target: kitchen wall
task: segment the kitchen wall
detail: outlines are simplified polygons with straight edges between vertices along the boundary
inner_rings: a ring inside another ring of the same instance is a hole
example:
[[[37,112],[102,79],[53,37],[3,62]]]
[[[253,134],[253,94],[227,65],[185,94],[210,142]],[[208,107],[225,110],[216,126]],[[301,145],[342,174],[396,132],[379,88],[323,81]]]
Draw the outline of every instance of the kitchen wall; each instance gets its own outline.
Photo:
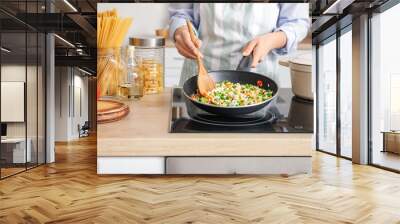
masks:
[[[155,29],[166,28],[168,25],[169,18],[168,9],[168,4],[164,3],[164,4],[135,3],[133,4],[121,3],[98,3],[97,6],[98,13],[106,10],[110,10],[115,8],[118,12],[120,16],[125,17],[132,17],[133,21],[132,25],[128,32],[128,37],[135,36],[155,35]],[[125,40],[125,44],[128,44],[128,38]]]
[[[78,125],[82,126],[88,119],[88,81],[88,77],[83,75],[79,70],[69,67],[56,67],[55,74],[56,72],[56,79],[55,83],[56,87],[55,98],[55,127],[56,131],[55,136],[55,141],[68,141],[79,138]]]

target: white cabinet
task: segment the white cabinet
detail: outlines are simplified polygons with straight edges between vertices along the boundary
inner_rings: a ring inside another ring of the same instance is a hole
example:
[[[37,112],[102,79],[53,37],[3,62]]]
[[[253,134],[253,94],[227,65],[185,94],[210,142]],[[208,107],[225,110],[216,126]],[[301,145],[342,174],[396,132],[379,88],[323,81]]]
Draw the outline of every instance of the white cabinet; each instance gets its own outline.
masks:
[[[242,156],[244,157],[166,157],[166,174],[285,174],[292,175],[302,173],[311,173],[311,156],[301,157],[248,157]]]
[[[100,174],[165,174],[165,161],[164,157],[97,157],[97,173]]]
[[[32,140],[28,137],[25,142],[25,138],[7,138],[1,140],[1,144],[3,155],[3,157],[7,158],[7,155],[10,155],[10,158],[5,160],[9,160],[9,162],[16,163],[20,163],[31,162],[32,156]],[[27,144],[27,147],[24,146]],[[12,156],[12,161],[11,158],[11,154]]]
[[[284,157],[248,157],[244,156],[232,157],[220,157],[216,156],[208,157],[186,157],[182,156],[164,157],[141,157],[97,157],[97,173],[100,174],[285,174],[292,175],[302,173],[311,173],[312,156]]]
[[[165,48],[165,85],[166,87],[170,87],[178,85],[183,64],[184,61],[184,57],[179,54],[176,48]]]

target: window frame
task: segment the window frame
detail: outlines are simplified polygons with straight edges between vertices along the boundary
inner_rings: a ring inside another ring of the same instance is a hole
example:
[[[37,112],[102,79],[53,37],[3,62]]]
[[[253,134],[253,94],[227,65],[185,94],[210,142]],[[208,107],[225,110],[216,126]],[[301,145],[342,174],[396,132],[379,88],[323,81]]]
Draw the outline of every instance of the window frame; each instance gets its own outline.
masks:
[[[337,26],[336,32],[327,37],[323,39],[318,41],[316,45],[316,59],[315,63],[316,69],[316,115],[316,150],[325,153],[342,158],[348,160],[352,160],[352,158],[342,155],[341,151],[341,129],[340,106],[341,101],[340,92],[341,71],[340,58],[340,37],[348,32],[351,32],[352,28],[352,22],[349,23],[349,17],[344,17],[343,27]],[[332,153],[320,148],[319,139],[319,98],[318,94],[320,86],[319,73],[320,60],[319,51],[320,45],[328,43],[332,41],[336,41],[336,62],[335,60],[336,68],[336,129],[336,152]],[[341,20],[337,21],[340,22]]]
[[[367,113],[368,119],[368,150],[367,157],[368,165],[379,168],[385,170],[397,173],[400,173],[400,170],[377,164],[373,162],[373,154],[374,150],[373,143],[373,133],[372,126],[373,120],[372,122],[373,117],[372,108],[373,104],[372,99],[373,90],[372,85],[372,56],[373,52],[372,45],[372,20],[375,14],[379,14],[383,13],[388,10],[400,3],[400,0],[389,0],[374,9],[368,11],[368,30],[367,34],[368,42],[368,66],[367,70],[368,86],[368,109]]]
[[[11,31],[11,33],[17,32],[25,35],[25,48],[22,50],[26,53],[24,57],[25,63],[25,80],[24,107],[25,133],[24,137],[25,141],[25,165],[23,170],[4,176],[3,177],[2,168],[0,165],[0,180],[2,180],[27,171],[34,168],[38,167],[47,163],[47,109],[46,111],[47,105],[47,46],[48,42],[47,37],[47,33],[39,30],[23,22],[24,30],[15,31]],[[36,75],[36,96],[36,122],[34,122],[36,126],[36,136],[32,136],[37,140],[36,151],[36,161],[28,166],[27,142],[28,138],[27,94],[28,74],[28,33],[36,35],[36,46],[35,50],[37,58],[34,63],[36,67],[35,75]],[[43,91],[42,96],[44,97],[42,100],[43,105],[41,105],[44,113],[43,117],[39,118],[39,84],[38,78],[39,72],[38,67],[42,65],[42,72]],[[38,142],[39,136],[39,119],[43,122],[44,127],[43,134],[43,142],[42,149],[43,155],[41,155],[43,162],[39,162],[39,146]],[[0,11],[7,14],[17,21],[22,22],[8,12],[1,8],[1,2],[0,5]],[[2,37],[3,33],[10,33],[9,31],[5,31],[1,29],[1,22],[0,24],[0,45],[2,45]],[[0,82],[2,81],[1,70],[3,60],[1,52],[0,54]],[[39,12],[39,0],[37,0],[32,2],[36,4],[36,11]],[[44,55],[42,55],[43,64],[39,64],[39,51]],[[39,50],[39,40],[44,48]],[[27,14],[27,6],[25,3],[25,17]],[[2,147],[0,143],[0,156],[1,158]],[[46,13],[48,9],[46,6]],[[28,2],[24,1],[22,2],[26,3]],[[40,35],[43,38],[39,38]],[[0,111],[2,109],[0,105]]]

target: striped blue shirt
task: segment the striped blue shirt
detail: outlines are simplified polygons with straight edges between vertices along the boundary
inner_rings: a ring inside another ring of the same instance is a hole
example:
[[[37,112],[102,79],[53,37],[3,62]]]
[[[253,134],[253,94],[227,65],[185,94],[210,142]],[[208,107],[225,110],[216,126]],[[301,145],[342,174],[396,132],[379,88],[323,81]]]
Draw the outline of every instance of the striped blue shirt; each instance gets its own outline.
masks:
[[[309,3],[279,3],[279,14],[274,31],[282,31],[286,34],[287,40],[286,44],[283,48],[274,50],[277,54],[285,54],[297,48],[297,44],[307,35],[308,29],[310,25],[309,12],[308,13]],[[185,20],[188,18],[190,19],[196,28],[198,28],[200,21],[199,4],[205,4],[203,3],[171,3],[169,8],[170,18],[170,29],[169,27],[170,36],[173,40],[173,35],[176,29],[186,24]],[[271,4],[269,3],[256,3],[259,4]]]

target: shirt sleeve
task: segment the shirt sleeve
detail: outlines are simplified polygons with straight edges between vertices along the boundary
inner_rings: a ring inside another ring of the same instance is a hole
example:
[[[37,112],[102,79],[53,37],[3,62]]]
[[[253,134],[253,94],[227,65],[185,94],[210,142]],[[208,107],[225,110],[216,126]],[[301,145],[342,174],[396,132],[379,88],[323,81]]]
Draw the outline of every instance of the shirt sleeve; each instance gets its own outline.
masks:
[[[194,25],[195,29],[197,29],[199,24],[199,13],[197,7],[192,3],[170,3],[170,5],[168,9],[170,18],[169,33],[170,38],[174,41],[174,34],[177,28],[182,27],[180,26],[186,25],[186,19],[189,19],[192,23]],[[194,31],[197,33],[197,30]]]
[[[283,55],[281,54],[286,54],[292,51],[297,49],[297,44],[301,41],[306,37],[308,30],[310,26],[309,9],[309,3],[280,3],[280,10],[279,17],[277,23],[277,27],[273,32],[281,31],[285,33],[287,38],[286,45],[282,48],[273,50],[278,54]]]

